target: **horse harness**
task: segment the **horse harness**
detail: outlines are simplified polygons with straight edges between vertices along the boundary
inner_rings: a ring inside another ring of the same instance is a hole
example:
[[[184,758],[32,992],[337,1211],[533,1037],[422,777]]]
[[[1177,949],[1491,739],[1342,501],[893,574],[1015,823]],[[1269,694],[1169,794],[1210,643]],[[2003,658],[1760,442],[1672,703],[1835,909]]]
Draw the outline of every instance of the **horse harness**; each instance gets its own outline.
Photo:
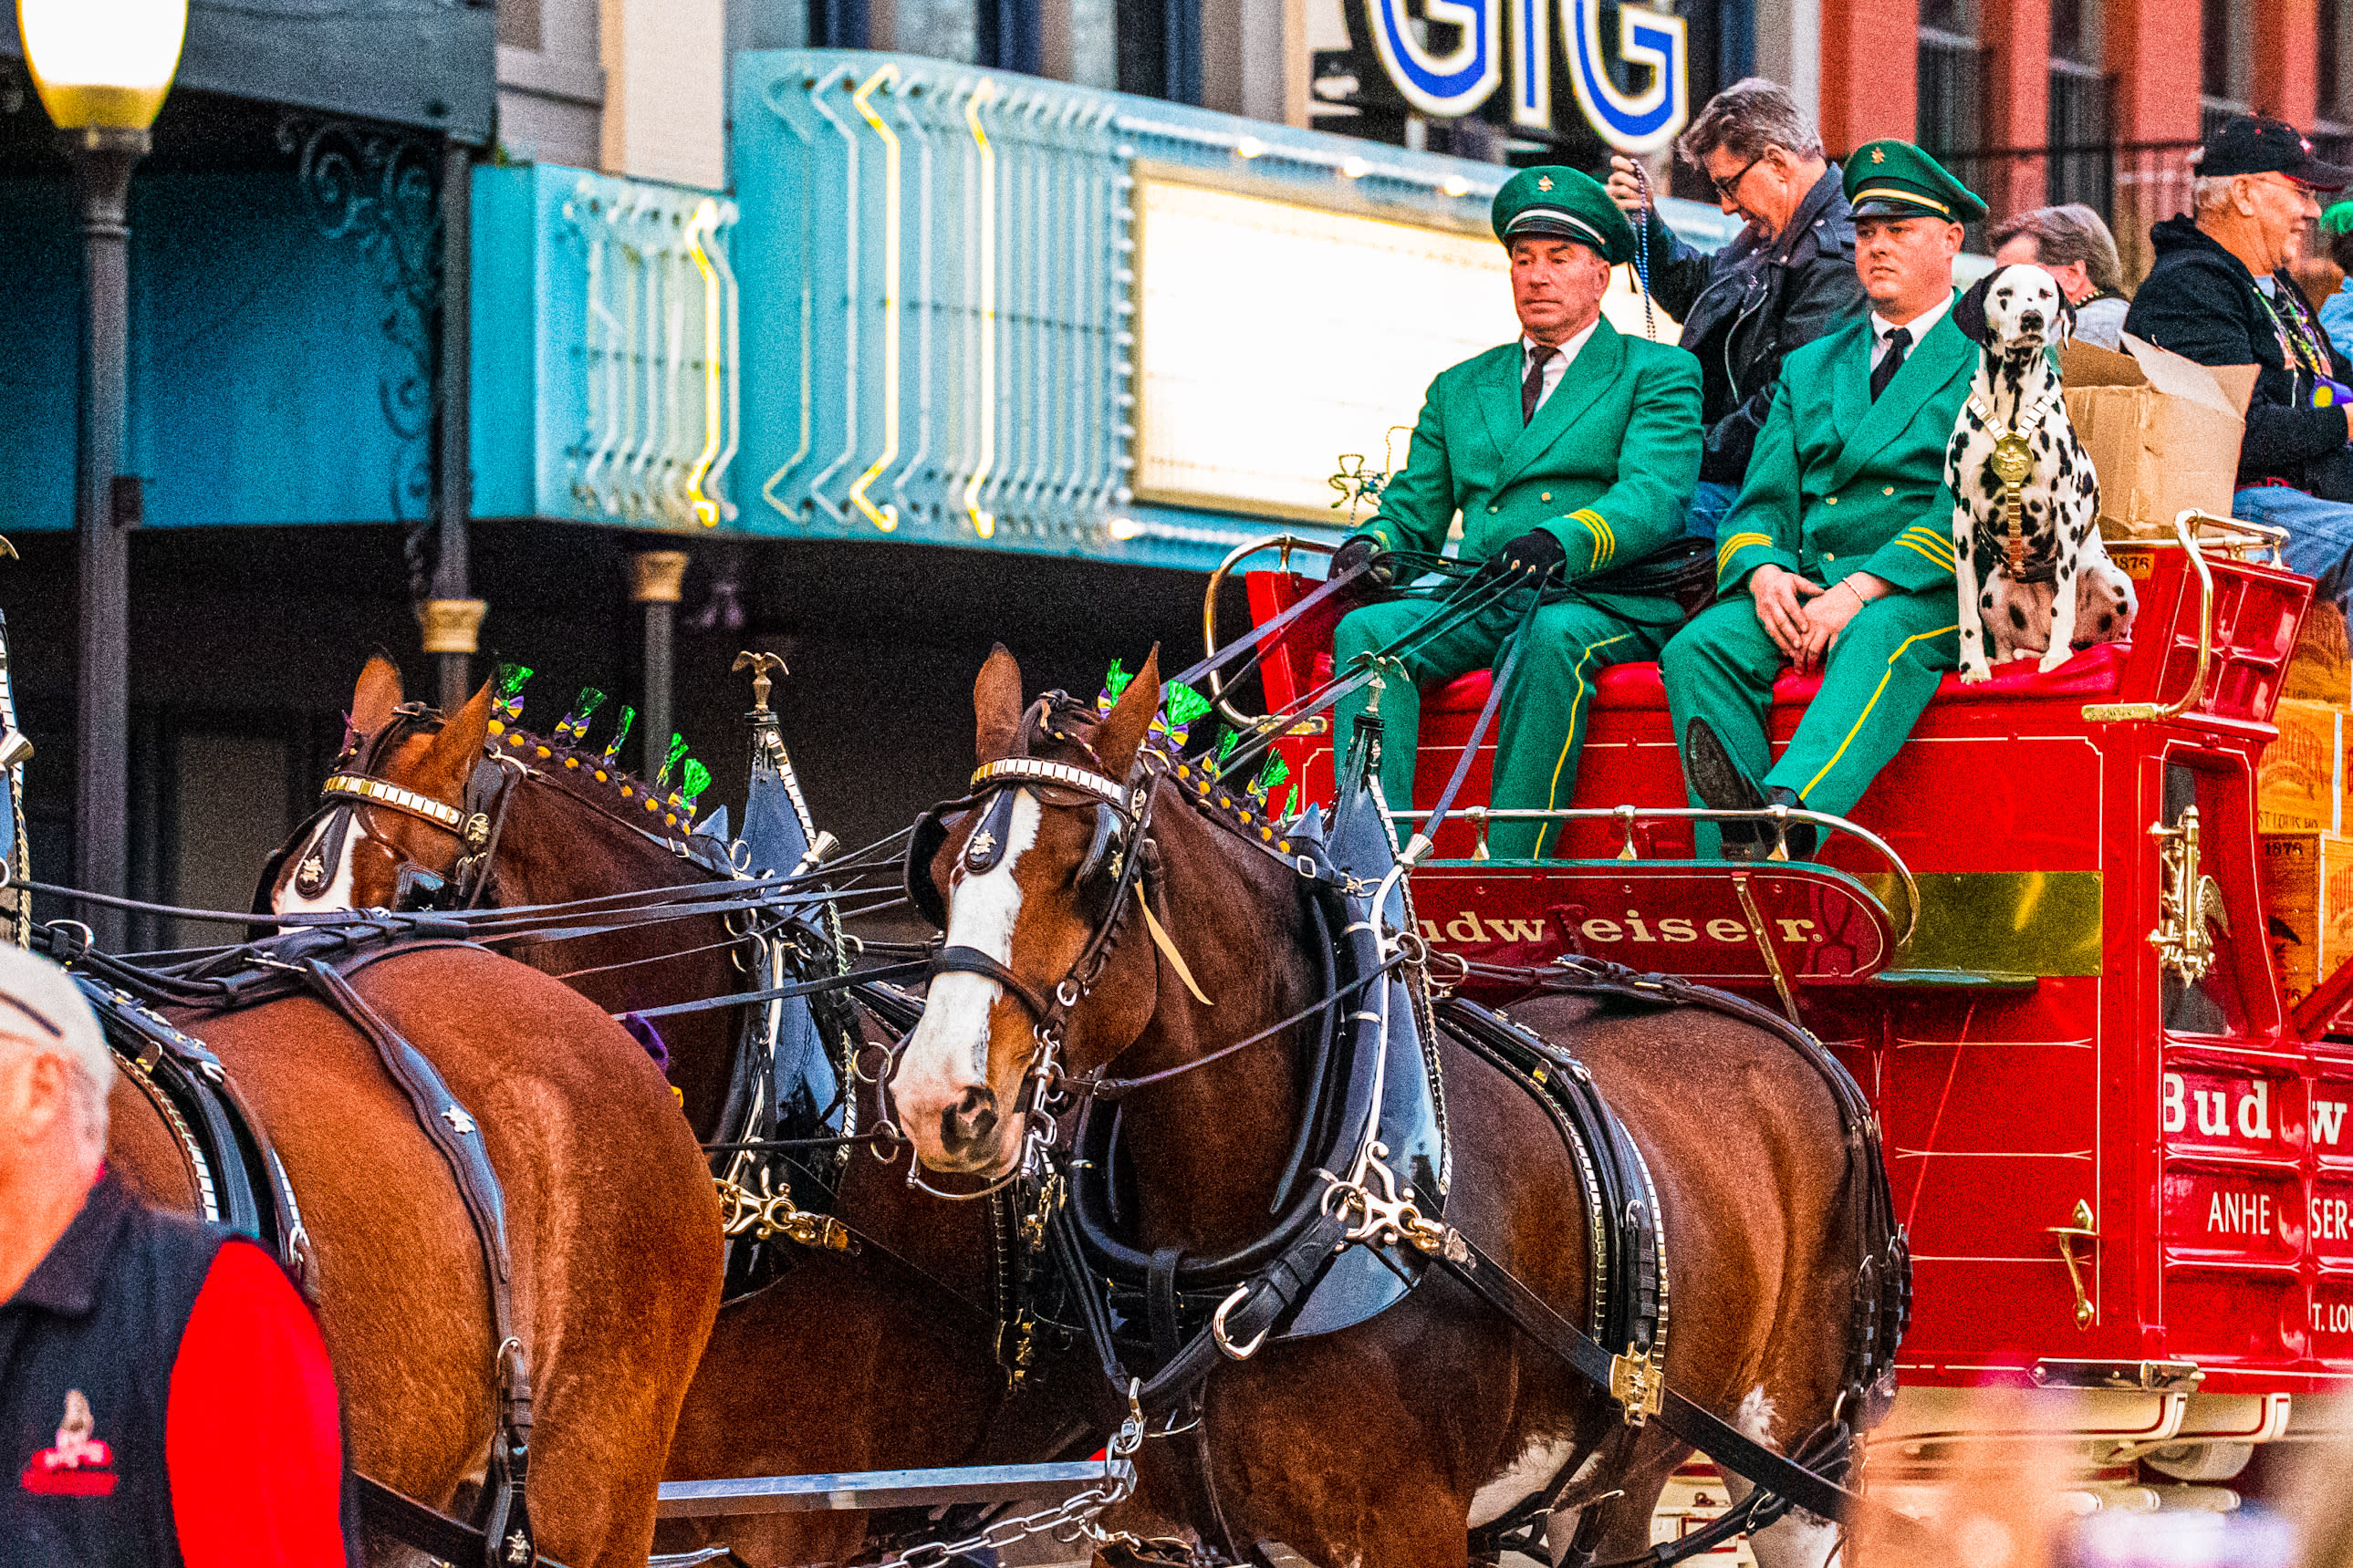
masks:
[[[353,986],[351,976],[390,954],[471,944],[440,938],[375,947],[326,960],[318,954],[348,946],[349,932],[300,932],[228,992],[232,1008],[301,993],[322,1001],[366,1040],[448,1168],[484,1258],[495,1340],[498,1415],[477,1524],[461,1523],[364,1475],[354,1474],[364,1519],[402,1542],[464,1568],[525,1568],[541,1562],[526,1499],[533,1402],[528,1353],[515,1330],[503,1192],[474,1119],[424,1056]],[[54,955],[69,963],[124,1072],[171,1130],[198,1194],[202,1218],[225,1225],[273,1251],[311,1300],[318,1300],[319,1268],[290,1180],[264,1127],[215,1054],[135,994],[137,970],[96,955],[48,927]]]
[[[255,903],[256,913],[269,912],[278,876],[292,853],[302,853],[291,886],[302,898],[317,900],[329,890],[350,833],[371,837],[358,809],[365,805],[389,810],[444,831],[456,840],[460,852],[446,878],[403,858],[397,874],[395,909],[473,909],[486,895],[491,869],[516,782],[531,770],[520,760],[488,750],[470,773],[461,805],[456,806],[377,776],[376,769],[399,742],[413,734],[438,732],[443,721],[438,710],[419,701],[396,707],[389,721],[349,744],[321,789],[321,804],[264,867]]]
[[[1894,1352],[1909,1313],[1910,1257],[1892,1208],[1875,1119],[1850,1073],[1817,1042],[1766,1010],[1712,988],[1581,960],[1539,985],[1642,1006],[1706,1006],[1774,1033],[1816,1068],[1840,1107],[1851,1158],[1868,1173],[1862,1204],[1850,1204],[1859,1269],[1843,1389],[1831,1425],[1789,1456],[1769,1450],[1663,1383],[1669,1300],[1665,1237],[1654,1184],[1638,1147],[1577,1058],[1486,1008],[1449,996],[1434,1016],[1451,1038],[1536,1099],[1563,1137],[1584,1194],[1593,1278],[1587,1324],[1577,1326],[1440,1213],[1442,1193],[1416,1194],[1377,1159],[1344,1160],[1349,1119],[1319,1122],[1314,1084],[1292,1171],[1315,1148],[1323,1190],[1278,1191],[1279,1218],[1260,1240],[1222,1259],[1186,1259],[1176,1248],[1145,1255],[1116,1238],[1112,1118],[1099,1109],[1141,1083],[1065,1074],[1059,1059],[1070,1016],[1101,978],[1129,900],[1142,904],[1155,784],[1168,782],[1219,825],[1296,874],[1330,947],[1322,1058],[1358,1070],[1387,1025],[1361,1004],[1345,1021],[1349,1049],[1332,1052],[1329,1037],[1342,1001],[1402,965],[1421,1010],[1427,1006],[1427,952],[1409,936],[1397,958],[1383,955],[1369,885],[1332,861],[1313,817],[1289,830],[1240,805],[1200,762],[1160,763],[1147,749],[1128,783],[1066,763],[1015,755],[977,769],[969,794],[927,811],[913,831],[903,871],[913,904],[944,930],[946,910],[930,872],[956,812],[982,812],[960,864],[973,875],[998,865],[1015,798],[1095,812],[1097,831],[1075,880],[1112,879],[1108,901],[1086,944],[1049,996],[988,953],[948,944],[932,959],[932,973],[975,973],[995,981],[1031,1015],[1033,1045],[1017,1106],[1033,1118],[1020,1164],[988,1191],[1017,1182],[1036,1197],[1030,1247],[1050,1250],[1067,1295],[1115,1394],[1134,1387],[1158,1436],[1195,1435],[1191,1485],[1229,1562],[1243,1561],[1216,1496],[1201,1403],[1208,1373],[1223,1362],[1246,1360],[1300,1309],[1341,1250],[1364,1245],[1408,1278],[1439,1266],[1619,1405],[1629,1427],[1656,1416],[1672,1436],[1756,1485],[1750,1501],[1707,1531],[1655,1548],[1642,1562],[1668,1564],[1797,1507],[1834,1521],[1877,1510],[1841,1483],[1851,1434],[1866,1426],[1892,1391]],[[1018,749],[1041,730],[1052,739],[1058,693],[1028,710]],[[1085,1107],[1067,1144],[1055,1120],[1076,1099]],[[1147,928],[1181,973],[1183,965],[1145,909]],[[1144,1342],[1113,1325],[1145,1325]],[[1566,1473],[1535,1503],[1561,1495]],[[1139,1350],[1148,1376],[1129,1370]]]

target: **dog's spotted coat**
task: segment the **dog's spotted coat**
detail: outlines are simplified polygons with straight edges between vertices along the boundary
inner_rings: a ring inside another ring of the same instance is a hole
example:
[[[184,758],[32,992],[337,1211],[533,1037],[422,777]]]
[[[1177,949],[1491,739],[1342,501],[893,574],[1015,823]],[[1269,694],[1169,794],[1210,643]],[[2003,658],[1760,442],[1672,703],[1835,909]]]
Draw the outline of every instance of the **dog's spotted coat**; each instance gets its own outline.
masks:
[[[1962,681],[1974,684],[1990,678],[1989,665],[2037,654],[2045,673],[2066,662],[2077,648],[2126,638],[2137,605],[2130,581],[2106,554],[2098,531],[2098,479],[2073,429],[2045,348],[2072,331],[2073,311],[2048,274],[2036,266],[2012,265],[1989,275],[1960,303],[1955,321],[1983,345],[1971,392],[2000,425],[2012,431],[2048,392],[2051,405],[2027,436],[2032,465],[2021,486],[2022,571],[2013,577],[2007,563],[2003,484],[1994,467],[1995,438],[1972,405],[1965,404],[1947,452],[1946,479],[1957,501],[1953,520]]]

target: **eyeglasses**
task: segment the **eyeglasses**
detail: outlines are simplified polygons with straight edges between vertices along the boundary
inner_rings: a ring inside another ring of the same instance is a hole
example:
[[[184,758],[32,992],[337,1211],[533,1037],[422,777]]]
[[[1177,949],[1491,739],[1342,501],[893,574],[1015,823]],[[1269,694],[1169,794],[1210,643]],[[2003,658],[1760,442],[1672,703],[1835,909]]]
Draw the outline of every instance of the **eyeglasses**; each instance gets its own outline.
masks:
[[[1750,160],[1739,170],[1728,177],[1711,177],[1711,182],[1722,200],[1728,202],[1736,199],[1738,187],[1748,173],[1769,155],[1771,150],[1767,149]]]

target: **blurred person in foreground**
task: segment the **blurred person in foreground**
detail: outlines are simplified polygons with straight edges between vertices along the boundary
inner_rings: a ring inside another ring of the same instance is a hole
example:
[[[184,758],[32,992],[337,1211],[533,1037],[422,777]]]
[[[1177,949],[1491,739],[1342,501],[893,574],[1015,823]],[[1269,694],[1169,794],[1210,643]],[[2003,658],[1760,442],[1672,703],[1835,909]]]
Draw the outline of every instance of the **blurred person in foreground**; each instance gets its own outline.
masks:
[[[2080,203],[2033,209],[2005,219],[1989,231],[1998,265],[2038,265],[2051,276],[2075,311],[2074,340],[2118,351],[2130,301],[2124,291],[2121,264],[2112,233],[2095,211]]]
[[[2284,557],[2289,567],[2319,580],[2318,597],[2344,608],[2353,597],[2353,459],[2348,459],[2348,398],[2353,396],[2353,374],[2288,273],[2306,224],[2320,216],[2314,192],[2343,189],[2348,172],[2314,158],[2308,141],[2283,121],[2238,115],[2214,129],[2200,152],[2193,188],[2194,213],[2163,220],[2150,230],[2158,258],[2126,317],[2126,331],[2204,365],[2261,367],[2246,415],[2232,506],[2234,517],[2286,531]]]
[[[1773,400],[1786,354],[1860,314],[1863,295],[1855,269],[1854,231],[1839,167],[1827,162],[1817,129],[1783,88],[1764,79],[1749,77],[1713,97],[1676,142],[1678,156],[1710,180],[1723,211],[1746,219],[1745,230],[1719,251],[1701,252],[1672,235],[1652,204],[1648,214],[1651,291],[1662,308],[1683,322],[1680,342],[1702,362],[1704,447],[1687,531],[1710,539],[1738,490]],[[1632,161],[1614,155],[1607,190],[1634,222],[1643,222],[1643,195]]]
[[[217,1226],[149,1209],[104,1168],[113,1058],[75,983],[49,961],[0,943],[0,1563],[35,1568],[341,1568],[357,1559],[346,1525],[338,1399],[322,1340],[307,1307],[269,1253]]]

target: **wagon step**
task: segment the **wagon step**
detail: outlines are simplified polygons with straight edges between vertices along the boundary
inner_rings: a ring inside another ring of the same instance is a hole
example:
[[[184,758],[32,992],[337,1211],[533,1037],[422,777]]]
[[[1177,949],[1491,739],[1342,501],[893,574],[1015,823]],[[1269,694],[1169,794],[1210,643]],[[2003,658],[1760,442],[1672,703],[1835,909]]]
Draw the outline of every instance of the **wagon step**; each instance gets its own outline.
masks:
[[[659,1488],[658,1518],[749,1516],[787,1512],[924,1507],[1015,1500],[1060,1502],[1104,1481],[1105,1468],[1101,1458],[1053,1463],[876,1471],[666,1482]]]

